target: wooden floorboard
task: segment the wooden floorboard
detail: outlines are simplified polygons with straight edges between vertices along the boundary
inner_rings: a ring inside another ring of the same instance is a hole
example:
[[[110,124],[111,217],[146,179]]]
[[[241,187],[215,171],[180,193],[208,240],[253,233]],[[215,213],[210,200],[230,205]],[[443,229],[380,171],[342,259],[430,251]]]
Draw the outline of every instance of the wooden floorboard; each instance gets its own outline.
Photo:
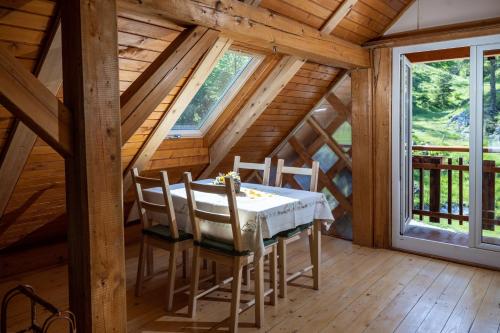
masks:
[[[323,283],[321,291],[313,291],[311,277],[303,277],[291,282],[288,299],[279,299],[277,306],[265,305],[265,326],[257,330],[253,325],[254,312],[252,307],[240,315],[240,332],[453,332],[499,333],[500,328],[500,272],[467,266],[395,251],[359,247],[349,242],[324,236],[322,244],[323,254]],[[166,274],[162,273],[145,283],[144,295],[137,299],[133,294],[137,264],[138,245],[127,247],[128,332],[205,332],[226,331],[230,300],[229,287],[212,293],[200,301],[195,319],[186,318],[187,294],[177,294],[175,300],[175,315],[167,315],[163,310]],[[26,274],[0,282],[0,295],[16,284],[25,283],[33,285],[40,295],[62,308],[67,307],[67,267],[60,266]],[[290,272],[309,263],[307,242],[297,242],[290,245]],[[26,303],[15,301],[9,315],[9,326],[13,330],[21,328],[26,316]],[[166,269],[167,256],[159,249],[155,254],[155,261],[159,269]],[[242,302],[252,298],[251,289],[243,289]],[[187,283],[179,277],[178,283]]]

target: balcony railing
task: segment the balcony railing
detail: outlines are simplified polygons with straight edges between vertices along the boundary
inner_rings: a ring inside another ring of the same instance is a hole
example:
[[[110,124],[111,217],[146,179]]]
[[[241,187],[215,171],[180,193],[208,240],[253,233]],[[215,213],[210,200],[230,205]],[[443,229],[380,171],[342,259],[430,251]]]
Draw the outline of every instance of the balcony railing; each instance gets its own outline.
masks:
[[[469,166],[463,157],[413,155],[412,162],[414,172],[413,181],[414,187],[413,191],[414,197],[413,214],[417,216],[422,220],[424,216],[428,217],[430,222],[439,223],[441,219],[447,219],[450,225],[453,220],[458,221],[460,225],[469,220],[468,209],[468,203],[464,203],[464,191],[468,191],[468,178]],[[495,212],[495,185],[496,174],[500,172],[500,164],[498,167],[495,161],[489,160],[483,160],[482,192],[482,210],[483,230],[494,230],[495,225],[500,225],[500,219]],[[421,152],[446,152],[465,153],[469,152],[468,147],[432,146],[412,146],[414,153]],[[500,148],[495,147],[482,150],[489,153],[500,153]],[[442,196],[445,192],[446,205],[442,207]],[[428,191],[428,200],[425,199],[423,194]],[[442,177],[446,177],[447,181],[442,183]],[[458,182],[452,180],[458,177]]]

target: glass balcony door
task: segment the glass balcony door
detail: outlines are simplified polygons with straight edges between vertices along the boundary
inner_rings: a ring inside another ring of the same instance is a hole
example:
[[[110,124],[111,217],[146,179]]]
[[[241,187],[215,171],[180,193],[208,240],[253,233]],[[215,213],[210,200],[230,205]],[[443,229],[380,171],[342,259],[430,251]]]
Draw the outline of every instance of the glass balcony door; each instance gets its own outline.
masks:
[[[475,233],[475,245],[488,250],[500,251],[500,44],[489,44],[475,47],[476,76],[476,99],[475,134],[475,150],[474,154],[475,168],[475,200],[476,204],[475,215],[476,224]]]

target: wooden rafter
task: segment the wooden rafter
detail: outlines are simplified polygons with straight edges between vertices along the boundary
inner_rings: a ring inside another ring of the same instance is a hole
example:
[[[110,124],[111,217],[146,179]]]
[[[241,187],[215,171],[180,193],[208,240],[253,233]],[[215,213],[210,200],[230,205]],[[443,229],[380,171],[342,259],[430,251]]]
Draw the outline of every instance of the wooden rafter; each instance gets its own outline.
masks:
[[[354,5],[355,5],[358,0],[344,0],[342,3],[322,26],[322,30],[325,29],[329,29],[327,30],[333,31],[334,29],[350,11]]]
[[[211,48],[204,56],[191,76],[169,108],[164,114],[155,128],[149,136],[127,168],[124,171],[124,191],[126,192],[131,184],[130,168],[137,168],[142,171],[151,158],[192,99],[198,91],[212,70],[217,64],[219,60],[230,47],[232,40],[220,36]]]
[[[67,108],[56,98],[52,92],[31,73],[23,67],[19,61],[15,58],[4,48],[0,48],[0,101],[4,106],[27,126],[63,156],[70,156],[72,153],[72,144],[70,132],[71,114]]]
[[[289,56],[285,56],[267,77],[243,107],[237,115],[219,136],[210,148],[210,164],[202,173],[200,177],[203,178],[210,176],[218,165],[234,145],[247,131],[279,93],[302,66],[305,61]]]
[[[188,70],[192,68],[200,58],[213,44],[217,38],[219,32],[202,27],[196,27],[184,30],[158,57],[129,87],[121,96],[122,138],[123,145],[127,141],[143,123],[166,96],[175,86]]]
[[[441,26],[416,30],[384,36],[367,42],[363,45],[368,48],[394,47],[417,44],[468,38],[498,34],[500,33],[500,18],[493,18],[491,19]]]
[[[119,5],[124,9],[141,12],[148,12],[155,16],[160,16],[179,21],[185,24],[195,24],[218,30],[232,38],[255,46],[268,48],[278,52],[312,60],[319,63],[345,68],[369,67],[369,56],[366,50],[356,45],[328,34],[331,32],[323,32],[291,19],[279,15],[261,7],[256,7],[234,0],[210,1],[198,1],[188,0],[184,1],[172,0],[143,0],[139,2],[132,0],[120,0]]]
[[[23,168],[35,143],[37,136],[32,130],[21,121],[17,121],[5,152],[0,162],[0,179],[2,179],[2,186],[0,186],[0,217],[3,215],[16,184],[23,170]],[[62,83],[61,39],[61,33],[59,20],[54,25],[54,32],[47,40],[48,45],[39,70],[36,77],[55,95],[59,89]]]

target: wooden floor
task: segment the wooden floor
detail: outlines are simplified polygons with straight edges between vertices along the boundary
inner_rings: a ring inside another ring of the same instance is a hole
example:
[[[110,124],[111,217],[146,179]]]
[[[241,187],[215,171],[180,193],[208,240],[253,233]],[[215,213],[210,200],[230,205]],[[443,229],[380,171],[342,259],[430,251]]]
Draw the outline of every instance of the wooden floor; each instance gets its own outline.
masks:
[[[276,307],[266,305],[265,314],[266,326],[259,330],[253,327],[253,308],[240,315],[240,332],[472,332],[500,332],[500,272],[466,266],[389,250],[377,250],[355,246],[349,242],[324,236],[323,242],[323,288],[318,292],[310,288],[312,280],[306,277],[298,279],[289,288],[289,299],[280,299]],[[129,332],[197,332],[226,331],[225,320],[229,313],[228,292],[217,291],[200,301],[196,320],[185,317],[187,296],[180,294],[176,299],[177,315],[167,316],[163,310],[165,274],[161,274],[146,283],[146,290],[141,298],[133,297],[138,247],[127,247],[127,267]],[[20,283],[30,283],[44,297],[61,307],[67,306],[66,279],[66,267],[62,266],[21,276],[16,279],[0,282],[0,296],[10,287]],[[303,266],[308,260],[306,243],[297,242],[291,246],[292,259],[290,268]],[[21,311],[21,302],[13,304],[9,327],[16,329],[25,317]],[[159,251],[155,254],[157,263],[165,262],[166,257]],[[247,300],[251,297],[248,291],[243,298]]]

